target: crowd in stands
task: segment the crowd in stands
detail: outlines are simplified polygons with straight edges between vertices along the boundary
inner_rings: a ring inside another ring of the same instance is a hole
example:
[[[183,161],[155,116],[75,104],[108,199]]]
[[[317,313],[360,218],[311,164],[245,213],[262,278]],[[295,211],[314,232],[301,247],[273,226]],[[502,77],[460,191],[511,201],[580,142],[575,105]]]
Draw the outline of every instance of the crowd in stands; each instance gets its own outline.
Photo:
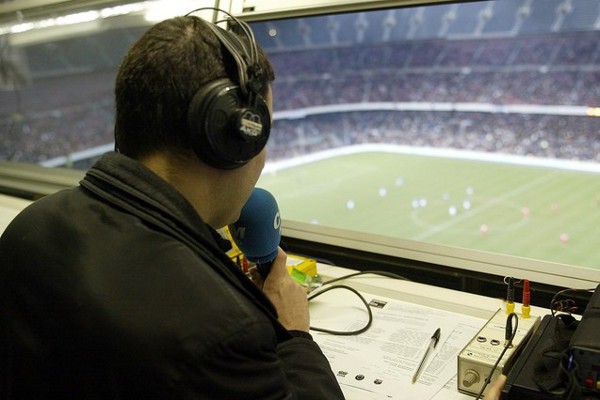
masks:
[[[113,101],[114,71],[100,72],[41,80],[17,92],[0,92],[0,132],[2,132],[2,145],[0,149],[0,159],[27,162],[39,162],[56,157],[65,156],[71,153],[104,144],[111,143],[113,139],[114,109]]]
[[[448,148],[482,152],[494,152],[515,155],[595,162],[600,162],[600,118],[525,114],[500,114],[469,112],[411,111],[369,111],[315,115],[308,117],[300,125],[294,120],[280,120],[275,123],[274,132],[269,143],[269,156],[273,159],[284,159],[336,147],[368,143],[381,143],[425,147]]]
[[[545,72],[533,71],[470,71],[459,72],[436,71],[387,71],[376,75],[365,73],[342,73],[321,78],[292,79],[276,82],[274,92],[281,109],[286,110],[332,104],[341,104],[362,102],[458,102],[504,104],[574,105],[595,106],[600,105],[600,71],[576,71],[566,70]]]
[[[275,109],[281,111],[335,104],[389,102],[431,102],[600,106],[600,34],[584,33],[555,37],[551,35],[485,40],[434,40],[382,44],[377,46],[311,50],[269,54],[276,67],[277,79],[274,85]],[[271,161],[327,148],[371,142],[440,147],[600,162],[600,118],[585,116],[524,115],[473,112],[417,111],[366,111],[313,115],[301,120],[277,120],[274,126],[268,154]],[[114,70],[38,81],[18,92],[0,92],[0,127],[3,143],[0,149],[0,158],[17,161],[38,162],[111,142],[114,117],[112,94]]]
[[[366,71],[385,68],[394,69],[428,68],[443,69],[462,67],[487,67],[496,70],[503,67],[566,66],[600,65],[599,33],[596,31],[571,33],[535,35],[478,39],[437,39],[413,41],[387,42],[331,48],[315,48],[290,52],[270,52],[270,58],[274,63],[280,75],[294,77],[326,73],[333,71]]]
[[[271,55],[279,76],[274,88],[283,94],[277,98],[280,109],[289,109],[318,105],[356,102],[399,101],[470,102],[487,102],[498,104],[600,105],[600,33],[582,33],[560,36],[544,35],[526,38],[504,39],[466,40],[389,43],[375,46],[279,53]]]

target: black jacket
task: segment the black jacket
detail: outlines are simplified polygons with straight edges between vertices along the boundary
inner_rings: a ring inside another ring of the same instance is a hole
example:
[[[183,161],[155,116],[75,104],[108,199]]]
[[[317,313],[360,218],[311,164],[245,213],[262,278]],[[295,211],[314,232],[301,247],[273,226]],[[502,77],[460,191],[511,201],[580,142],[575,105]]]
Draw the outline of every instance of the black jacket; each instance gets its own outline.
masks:
[[[234,266],[215,240],[216,233],[202,221],[189,203],[173,188],[139,163],[119,154],[111,153],[104,156],[87,174],[79,186],[38,200],[16,217],[0,238],[0,297],[2,333],[0,347],[0,394],[3,399],[288,399],[337,399],[343,396],[328,363],[315,342],[308,338],[294,336],[278,323],[275,309],[262,292]]]

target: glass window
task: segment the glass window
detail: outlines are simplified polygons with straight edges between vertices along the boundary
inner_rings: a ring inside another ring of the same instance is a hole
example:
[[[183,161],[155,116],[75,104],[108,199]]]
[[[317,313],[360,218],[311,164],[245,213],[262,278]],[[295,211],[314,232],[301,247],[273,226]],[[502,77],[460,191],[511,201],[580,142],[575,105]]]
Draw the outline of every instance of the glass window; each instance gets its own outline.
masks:
[[[275,121],[267,151],[270,163],[258,184],[276,193],[284,220],[448,246],[590,268],[600,268],[600,129],[600,6],[599,0],[547,1],[502,0],[405,7],[262,20],[251,23],[258,41],[274,63],[277,77],[274,87]]]
[[[600,269],[600,57],[600,0],[502,0],[435,4],[426,1],[416,5],[373,9],[339,13],[324,11],[290,18],[266,17],[251,23],[257,40],[273,62],[277,77],[274,87],[274,123],[268,148],[268,162],[259,185],[275,192],[284,220],[308,225],[316,230],[340,229],[360,235],[378,235],[425,246],[434,245],[451,254],[456,249],[551,263],[556,272],[564,264],[588,271]],[[86,170],[98,156],[113,148],[113,91],[116,69],[125,52],[150,24],[141,15],[133,14],[122,20],[116,16],[91,29],[60,30],[61,35],[0,35],[0,159]]]

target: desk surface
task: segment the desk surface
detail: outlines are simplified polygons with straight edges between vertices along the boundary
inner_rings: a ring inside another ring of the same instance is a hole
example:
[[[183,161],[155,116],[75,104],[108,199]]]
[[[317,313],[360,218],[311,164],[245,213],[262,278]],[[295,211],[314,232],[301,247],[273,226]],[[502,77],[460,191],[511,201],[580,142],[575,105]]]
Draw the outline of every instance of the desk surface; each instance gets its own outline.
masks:
[[[368,274],[350,278],[340,283],[350,286],[364,294],[379,296],[460,314],[481,320],[481,326],[500,308],[504,308],[504,300],[499,298],[492,298],[429,285]],[[319,264],[318,271],[325,281],[357,272],[355,270]],[[435,396],[435,400],[447,399],[460,400],[472,399],[473,397],[459,393],[457,390],[444,390]],[[365,399],[365,395],[343,386],[347,400]],[[550,312],[545,308],[532,307],[531,311],[532,315],[544,316]],[[331,304],[338,314],[344,308],[339,304]],[[326,303],[329,300],[322,300]]]
[[[402,280],[398,280],[371,274],[351,278],[343,282],[358,290],[399,300],[458,313],[487,320],[493,311],[504,307],[504,299],[488,297],[435,286]],[[357,272],[356,270],[326,265],[318,263],[318,271],[325,281]],[[531,310],[532,314],[543,315],[548,314],[548,309],[532,306]]]

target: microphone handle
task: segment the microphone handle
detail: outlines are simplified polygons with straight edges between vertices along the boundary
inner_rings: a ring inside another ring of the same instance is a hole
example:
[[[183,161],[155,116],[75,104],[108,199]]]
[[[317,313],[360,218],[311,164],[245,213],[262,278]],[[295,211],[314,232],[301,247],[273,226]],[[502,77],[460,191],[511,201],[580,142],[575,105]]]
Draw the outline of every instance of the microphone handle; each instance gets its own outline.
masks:
[[[269,261],[262,263],[256,263],[256,266],[257,270],[261,276],[265,279],[266,279],[268,275],[273,264],[274,259],[273,261]]]

